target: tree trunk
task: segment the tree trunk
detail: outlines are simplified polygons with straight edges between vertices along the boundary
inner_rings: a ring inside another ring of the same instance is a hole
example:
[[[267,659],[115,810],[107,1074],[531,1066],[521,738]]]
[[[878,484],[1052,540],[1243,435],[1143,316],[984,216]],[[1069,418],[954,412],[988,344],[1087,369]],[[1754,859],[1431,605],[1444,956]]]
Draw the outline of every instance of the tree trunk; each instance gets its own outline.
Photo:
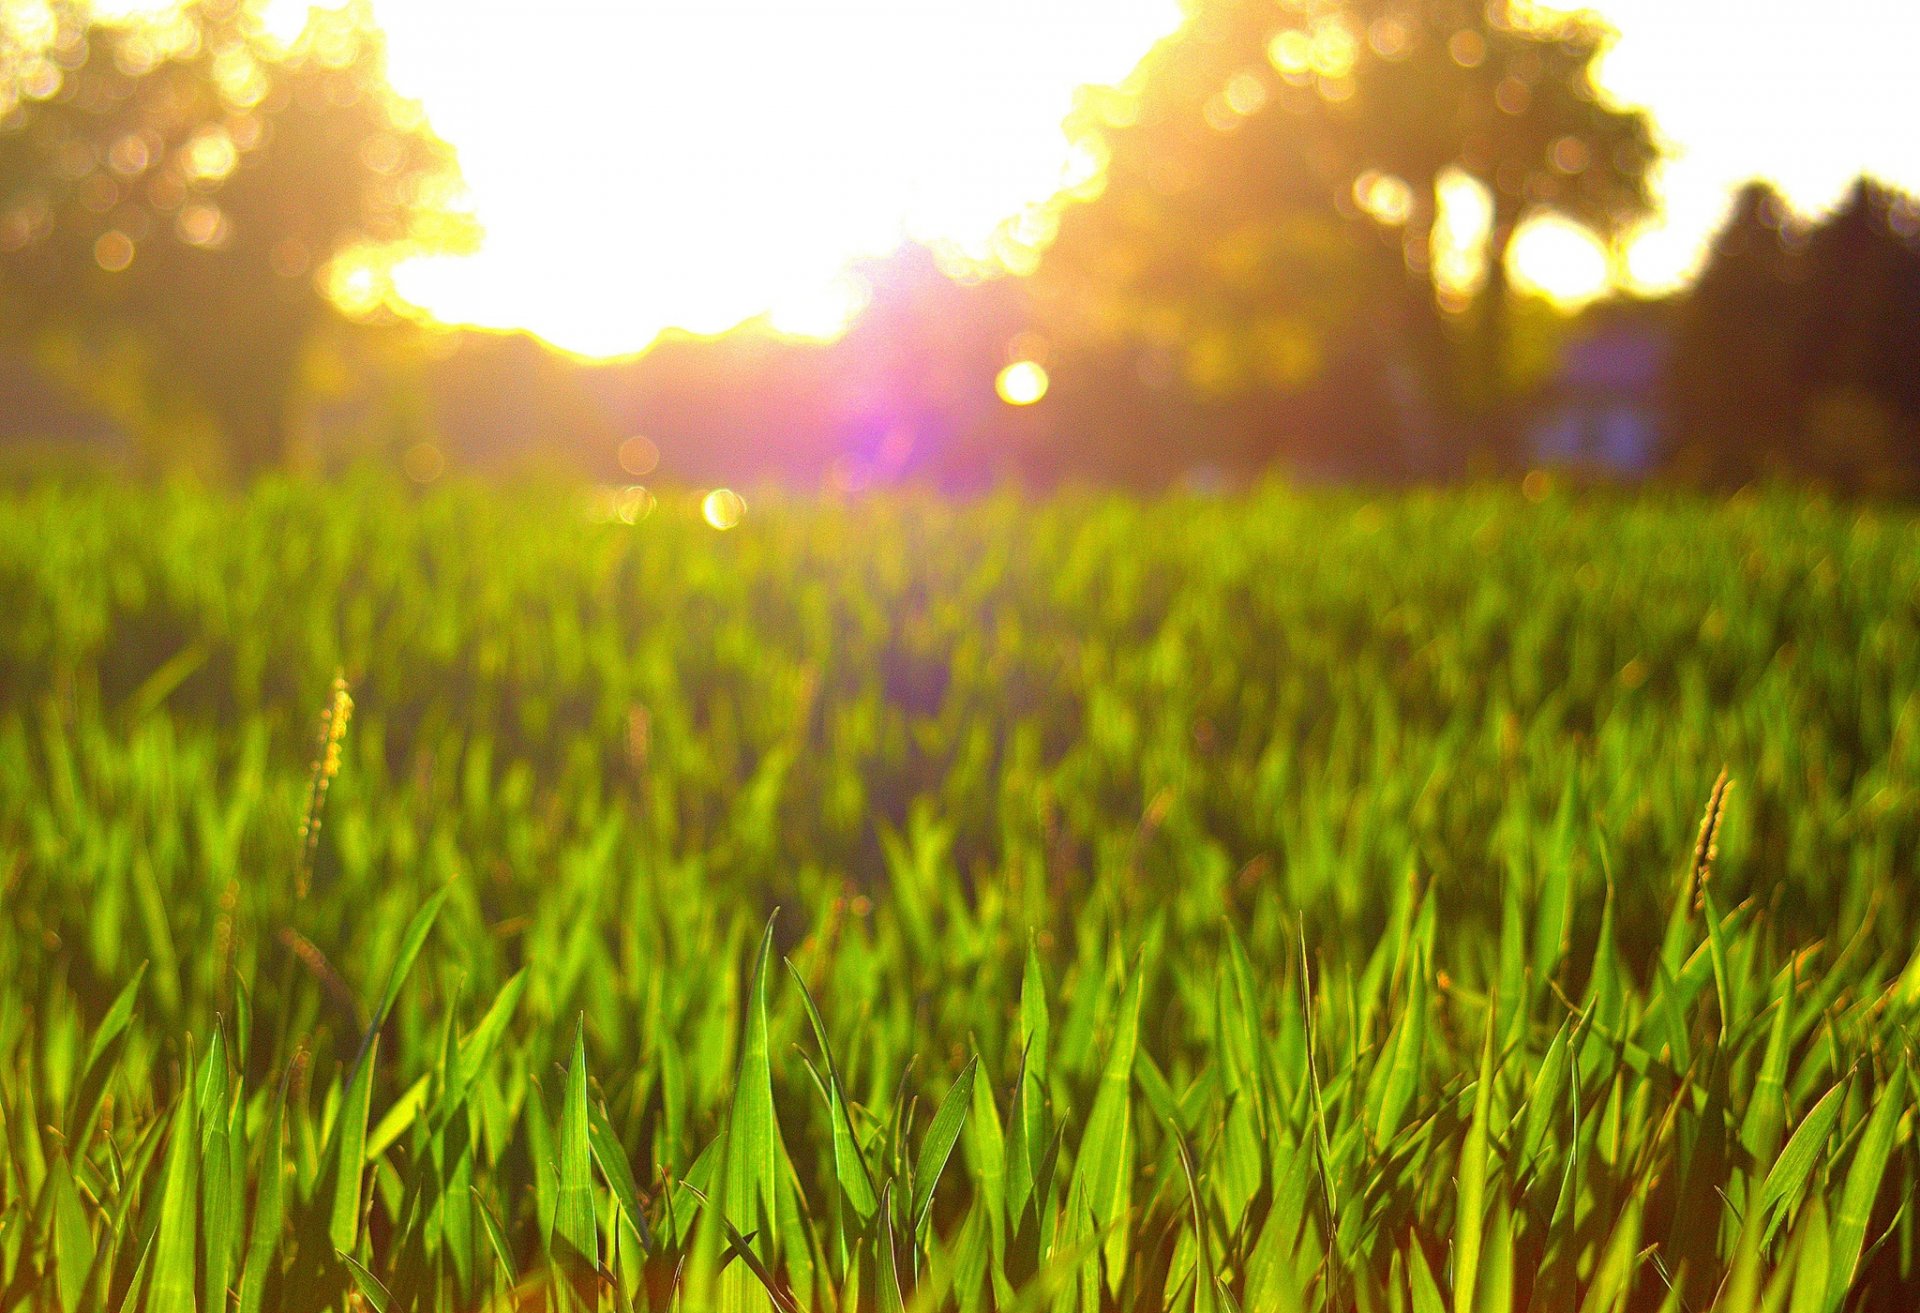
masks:
[[[1476,309],[1474,400],[1479,432],[1477,458],[1495,473],[1516,469],[1525,462],[1508,382],[1509,337],[1511,324],[1511,290],[1508,259],[1517,224],[1516,218],[1497,197],[1488,247],[1486,277]]]
[[[302,359],[310,334],[304,315],[257,316],[250,325],[253,339],[216,358],[202,358],[198,384],[218,425],[232,476],[243,483],[287,466],[293,453],[292,410]]]
[[[1403,417],[1403,425],[1424,430],[1409,434],[1404,455],[1405,473],[1417,477],[1452,473],[1457,461],[1461,396],[1458,360],[1439,302],[1431,261],[1432,233],[1438,215],[1437,178],[1413,189],[1414,198],[1402,236],[1403,273],[1394,320],[1386,335],[1389,341],[1398,341],[1401,355],[1387,359],[1388,377],[1406,379],[1420,395],[1396,399],[1403,414],[1410,409],[1425,413]]]
[[[220,406],[220,424],[226,442],[232,474],[241,482],[249,482],[287,466],[291,448],[287,398],[284,390],[280,395],[228,399]]]

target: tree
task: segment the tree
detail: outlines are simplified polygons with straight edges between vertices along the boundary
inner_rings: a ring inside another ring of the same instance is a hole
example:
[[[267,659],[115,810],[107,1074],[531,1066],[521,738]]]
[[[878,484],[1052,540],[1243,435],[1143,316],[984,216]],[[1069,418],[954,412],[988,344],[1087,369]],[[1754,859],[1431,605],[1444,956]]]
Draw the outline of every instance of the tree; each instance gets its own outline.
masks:
[[[1669,462],[1675,472],[1691,480],[1719,486],[1734,486],[1790,463],[1799,406],[1797,328],[1799,267],[1795,252],[1806,236],[1778,191],[1759,181],[1742,188],[1693,288],[1683,297],[1669,383],[1674,449]]]
[[[1716,486],[1733,486],[1762,477],[1807,477],[1843,490],[1911,494],[1920,490],[1920,202],[1862,178],[1832,214],[1816,224],[1797,219],[1771,186],[1754,182],[1741,191],[1694,287],[1684,298],[1670,388],[1676,442],[1670,461],[1676,474]]]
[[[1181,350],[1196,381],[1232,391],[1284,388],[1314,377],[1354,341],[1381,360],[1387,385],[1396,374],[1416,378],[1436,424],[1476,413],[1482,423],[1506,391],[1507,257],[1515,232],[1531,217],[1552,212],[1610,239],[1648,210],[1647,174],[1658,154],[1647,118],[1607,103],[1590,79],[1608,33],[1591,18],[1548,14],[1512,0],[1285,0],[1193,0],[1185,26],[1152,53],[1123,92],[1090,95],[1077,121],[1106,165],[1104,177],[1059,216],[1057,236],[1040,261],[1043,303],[1073,308],[1095,329]],[[1435,231],[1448,187],[1477,184],[1492,216],[1477,256],[1485,274],[1476,294],[1464,298],[1434,268]]]
[[[1840,487],[1880,492],[1920,492],[1920,203],[1870,179],[1860,178],[1837,209],[1808,233],[1793,286],[1800,302],[1798,382],[1803,391],[1799,464],[1815,476]]]
[[[283,46],[267,32],[255,0],[195,0],[148,18],[108,21],[75,0],[59,0],[39,19],[0,0],[0,326],[157,448],[197,429],[213,439],[207,463],[244,476],[287,461],[291,453],[291,413],[305,360],[319,337],[342,321],[335,297],[351,290],[370,253],[402,242],[453,247],[470,235],[451,203],[458,181],[451,149],[431,132],[418,106],[396,97],[385,79],[383,44],[364,4],[314,12],[297,40]]]

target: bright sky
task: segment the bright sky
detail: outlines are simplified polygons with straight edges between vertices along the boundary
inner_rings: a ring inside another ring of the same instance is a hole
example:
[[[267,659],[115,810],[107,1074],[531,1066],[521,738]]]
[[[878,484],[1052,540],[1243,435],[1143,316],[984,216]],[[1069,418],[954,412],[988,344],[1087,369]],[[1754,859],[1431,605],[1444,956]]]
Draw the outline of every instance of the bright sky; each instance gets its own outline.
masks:
[[[1920,34],[1920,0],[1717,0],[1587,0],[1621,35],[1600,69],[1601,83],[1623,102],[1650,108],[1671,153],[1659,184],[1665,214],[1629,248],[1630,277],[1648,291],[1669,288],[1693,273],[1737,186],[1756,176],[1771,177],[1798,210],[1816,214],[1838,202],[1853,179],[1864,172],[1909,190],[1920,191],[1920,86],[1913,61]],[[1551,290],[1572,294],[1595,292],[1606,276],[1600,253],[1577,237],[1548,230],[1533,235],[1533,269],[1521,249],[1522,273],[1538,273]]]
[[[858,308],[858,289],[841,275],[848,259],[891,250],[903,236],[979,245],[1000,220],[1049,195],[1076,166],[1059,126],[1077,83],[1117,80],[1179,16],[1176,0],[372,0],[391,38],[392,77],[457,148],[485,239],[477,255],[404,264],[395,274],[401,292],[443,320],[528,329],[587,355],[637,351],[668,325],[713,332],[769,311],[777,327],[831,334]],[[1647,289],[1672,286],[1690,273],[1740,181],[1770,174],[1802,209],[1830,206],[1859,171],[1920,189],[1920,81],[1909,67],[1920,31],[1918,0],[1695,0],[1589,0],[1623,35],[1601,70],[1603,83],[1625,101],[1650,107],[1675,154],[1660,180],[1666,216],[1630,248],[1632,278]],[[1581,236],[1546,226],[1524,234],[1516,253],[1521,279],[1571,300],[1597,291],[1607,275],[1603,255]]]
[[[905,236],[981,245],[1001,220],[1055,193],[1072,161],[1060,126],[1079,83],[1118,80],[1179,16],[1173,0],[439,0],[373,0],[390,38],[391,77],[399,90],[422,99],[437,130],[456,145],[485,239],[474,257],[421,261],[395,271],[398,288],[442,319],[531,328],[561,346],[592,355],[638,350],[666,325],[715,332],[770,310],[777,328],[834,333],[859,305],[842,269],[850,258],[893,250]]]

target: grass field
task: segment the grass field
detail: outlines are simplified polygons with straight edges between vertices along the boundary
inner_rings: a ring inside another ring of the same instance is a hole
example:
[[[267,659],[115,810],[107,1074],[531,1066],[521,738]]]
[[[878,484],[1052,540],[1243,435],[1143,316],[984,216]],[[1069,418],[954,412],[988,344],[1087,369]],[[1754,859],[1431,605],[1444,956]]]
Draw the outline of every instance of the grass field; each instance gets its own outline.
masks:
[[[244,497],[123,488],[7,494],[0,522],[0,1306],[76,1309],[1047,1309],[1606,1313],[1610,1310],[1906,1310],[1919,1306],[1920,520],[1800,499],[1529,501],[1491,490],[1382,499],[1272,491],[1225,499],[752,504],[724,534],[672,496],[630,525],[578,493],[269,485]]]

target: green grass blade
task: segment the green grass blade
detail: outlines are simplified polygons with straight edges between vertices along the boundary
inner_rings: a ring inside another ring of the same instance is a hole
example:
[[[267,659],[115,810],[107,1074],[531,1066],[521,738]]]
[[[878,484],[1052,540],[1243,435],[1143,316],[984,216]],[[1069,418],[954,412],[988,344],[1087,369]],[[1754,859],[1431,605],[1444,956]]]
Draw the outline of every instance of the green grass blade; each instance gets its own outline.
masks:
[[[92,1234],[66,1154],[56,1154],[50,1168],[49,1191],[51,1195],[54,1274],[53,1288],[63,1309],[77,1309],[96,1256]]]
[[[399,950],[390,970],[377,1006],[371,1016],[354,1064],[356,1070],[369,1058],[376,1036],[390,1012],[404,982],[426,941],[436,919],[450,892],[451,886],[443,886],[427,900],[410,921],[402,937]]]
[[[1128,1227],[1136,1154],[1132,1109],[1132,1093],[1144,973],[1137,967],[1129,973],[1129,982],[1117,1012],[1111,1045],[1074,1166],[1074,1180],[1095,1231],[1104,1236],[1102,1249],[1109,1288],[1117,1293],[1132,1249]]]
[[[190,1089],[179,1096],[168,1137],[158,1225],[155,1237],[146,1306],[150,1313],[192,1313],[196,1308],[196,1253],[198,1222],[199,1134],[195,1099]]]
[[[926,1226],[935,1187],[959,1138],[968,1113],[976,1069],[976,1060],[970,1058],[965,1068],[949,1089],[923,1139],[915,1167],[911,1216],[912,1227],[917,1234]]]
[[[1474,1313],[1476,1284],[1485,1220],[1492,1090],[1494,1075],[1495,1028],[1498,1018],[1497,1008],[1488,1006],[1471,1118],[1461,1146],[1456,1177],[1456,1205],[1455,1209],[1453,1313]]]
[[[584,1047],[584,1019],[577,1026],[563,1097],[560,1125],[556,1146],[558,1184],[555,1217],[551,1229],[553,1253],[562,1270],[576,1276],[598,1270],[597,1226],[593,1196],[587,1084]]]
[[[99,1113],[116,1058],[123,1047],[147,967],[144,961],[117,996],[95,1030],[65,1123],[65,1134],[70,1146],[81,1148]]]
[[[1829,1313],[1839,1308],[1851,1287],[1876,1199],[1896,1139],[1899,1123],[1908,1111],[1905,1066],[1896,1062],[1887,1081],[1881,1088],[1863,1134],[1855,1150],[1832,1223],[1829,1279],[1826,1303]]]
[[[797,970],[788,962],[788,970],[799,989],[805,1010],[826,1064],[831,1146],[835,1178],[847,1203],[862,1223],[871,1219],[877,1207],[871,1172],[853,1129],[844,1093],[824,1022],[810,991]]]
[[[1784,1201],[1795,1197],[1812,1172],[1844,1107],[1844,1095],[1847,1082],[1844,1078],[1829,1090],[1802,1119],[1767,1173],[1761,1191],[1760,1208],[1770,1215]]]
[[[261,1154],[251,1233],[243,1265],[238,1300],[238,1313],[261,1313],[267,1284],[281,1237],[284,1214],[285,1169],[284,1164],[284,1128],[289,1077],[282,1080]]]
[[[651,1246],[651,1238],[638,1185],[626,1155],[602,1106],[597,1101],[588,1104],[589,1122],[589,1141],[593,1158],[619,1205],[621,1212],[635,1231],[643,1249]]]
[[[393,1303],[393,1299],[386,1286],[369,1270],[350,1254],[342,1252],[338,1255],[350,1273],[354,1284],[376,1313],[390,1313]]]
[[[372,1071],[378,1043],[377,1032],[372,1032],[372,1046],[354,1068],[352,1078],[342,1099],[328,1153],[327,1234],[334,1250],[353,1253],[358,1243],[367,1130],[370,1116]]]
[[[776,1193],[779,1145],[772,1095],[767,1023],[767,973],[774,923],[769,919],[759,944],[746,997],[746,1014],[729,1115],[722,1178],[722,1219],[760,1248],[761,1255],[778,1252]],[[764,1308],[767,1295],[743,1265],[723,1272],[722,1304],[726,1311]]]

